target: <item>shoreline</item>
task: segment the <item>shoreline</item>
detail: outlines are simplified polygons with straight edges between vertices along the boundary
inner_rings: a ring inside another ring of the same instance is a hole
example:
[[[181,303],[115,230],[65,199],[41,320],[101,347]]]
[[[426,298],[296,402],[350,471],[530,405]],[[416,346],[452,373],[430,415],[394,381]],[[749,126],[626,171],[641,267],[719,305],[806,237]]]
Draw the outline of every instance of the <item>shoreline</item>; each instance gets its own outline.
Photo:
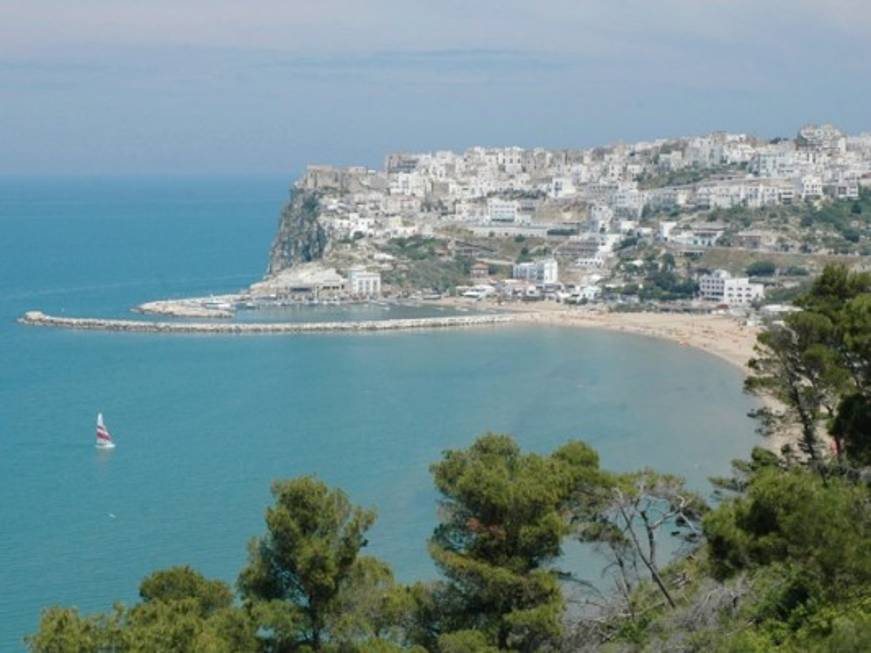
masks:
[[[758,330],[754,327],[743,325],[732,317],[721,315],[689,315],[662,313],[606,313],[570,310],[564,311],[521,312],[517,314],[519,323],[540,324],[578,328],[597,329],[661,339],[706,352],[738,368],[746,373],[749,369],[747,363],[752,356]]]
[[[528,304],[520,302],[502,304],[495,307],[504,313],[516,316],[518,323],[600,329],[667,340],[707,352],[740,369],[745,373],[749,372],[748,362],[753,356],[757,336],[761,331],[760,327],[747,324],[735,317],[727,314],[706,314],[639,312],[610,312],[594,308],[586,308],[549,302],[537,302]],[[481,304],[460,298],[448,297],[428,304],[452,308],[474,309]]]

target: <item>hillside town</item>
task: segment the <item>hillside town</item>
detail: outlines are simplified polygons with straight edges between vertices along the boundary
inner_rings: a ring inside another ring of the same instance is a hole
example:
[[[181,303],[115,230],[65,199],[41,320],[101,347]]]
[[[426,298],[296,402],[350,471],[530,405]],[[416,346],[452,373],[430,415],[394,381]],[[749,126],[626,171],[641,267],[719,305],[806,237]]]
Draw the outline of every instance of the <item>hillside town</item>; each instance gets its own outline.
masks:
[[[301,297],[374,297],[383,293],[425,296],[449,293],[474,299],[553,299],[577,302],[693,301],[730,306],[750,305],[764,300],[766,285],[789,288],[831,257],[849,258],[861,265],[871,250],[871,133],[850,136],[830,124],[802,126],[794,138],[761,139],[749,135],[720,132],[702,136],[567,150],[473,147],[463,152],[399,153],[387,156],[382,171],[359,167],[309,166],[295,186],[273,247],[269,273],[260,290]]]

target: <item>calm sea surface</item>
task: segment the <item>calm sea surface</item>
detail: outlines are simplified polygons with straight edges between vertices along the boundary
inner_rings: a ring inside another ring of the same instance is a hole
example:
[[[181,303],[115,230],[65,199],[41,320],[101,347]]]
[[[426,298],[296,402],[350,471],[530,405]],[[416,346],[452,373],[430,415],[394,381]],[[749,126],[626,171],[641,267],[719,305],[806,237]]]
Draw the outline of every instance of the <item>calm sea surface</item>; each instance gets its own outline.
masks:
[[[139,579],[155,568],[184,563],[231,582],[243,563],[247,538],[260,533],[271,480],[311,473],[345,489],[355,502],[376,508],[380,516],[370,538],[370,551],[391,563],[402,581],[434,575],[424,544],[435,522],[435,498],[427,467],[447,448],[464,446],[486,430],[511,432],[529,449],[547,451],[575,436],[596,445],[607,467],[625,469],[647,465],[684,475],[701,491],[708,475],[727,472],[730,459],[746,454],[755,440],[739,372],[709,355],[662,341],[606,332],[524,327],[356,335],[216,336],[86,333],[21,327],[13,320],[28,308],[69,315],[126,316],[130,306],[150,299],[237,290],[261,275],[288,178],[228,178],[0,179],[0,651],[22,650],[21,637],[35,627],[41,607],[55,603],[78,606],[85,612],[108,609],[114,599],[135,600]],[[294,319],[365,319],[416,314],[411,310],[373,306],[297,313]],[[108,454],[93,447],[95,413],[102,410],[119,446]]]

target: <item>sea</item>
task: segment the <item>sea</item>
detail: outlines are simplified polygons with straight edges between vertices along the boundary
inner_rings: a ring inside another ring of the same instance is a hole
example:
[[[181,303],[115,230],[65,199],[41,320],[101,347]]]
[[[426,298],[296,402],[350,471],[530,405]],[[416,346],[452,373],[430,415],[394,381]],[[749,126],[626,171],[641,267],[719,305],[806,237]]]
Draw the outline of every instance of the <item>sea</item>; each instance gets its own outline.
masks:
[[[186,335],[79,332],[22,326],[15,319],[30,308],[67,316],[131,317],[130,308],[147,300],[236,291],[261,277],[291,177],[0,177],[0,651],[24,651],[23,636],[36,629],[41,609],[51,605],[75,606],[85,613],[109,609],[114,601],[135,602],[139,580],[155,569],[184,563],[232,584],[245,561],[247,540],[263,532],[272,481],[310,474],[346,491],[353,502],[378,511],[367,550],[389,562],[402,582],[437,576],[425,546],[437,520],[437,498],[428,468],[448,449],[468,446],[477,435],[490,431],[513,434],[526,450],[547,452],[576,437],[598,448],[604,467],[621,471],[647,466],[685,476],[694,489],[709,494],[708,476],[728,473],[731,459],[746,456],[757,440],[747,413],[755,404],[741,392],[742,372],[711,355],[669,342],[626,334],[556,327],[498,326],[471,329],[355,334],[255,335]],[[286,319],[374,319],[441,314],[438,309],[364,305],[288,309]],[[568,556],[562,564],[580,576],[598,578],[601,563],[586,555]],[[95,418],[101,410],[118,446],[110,452],[94,448]]]

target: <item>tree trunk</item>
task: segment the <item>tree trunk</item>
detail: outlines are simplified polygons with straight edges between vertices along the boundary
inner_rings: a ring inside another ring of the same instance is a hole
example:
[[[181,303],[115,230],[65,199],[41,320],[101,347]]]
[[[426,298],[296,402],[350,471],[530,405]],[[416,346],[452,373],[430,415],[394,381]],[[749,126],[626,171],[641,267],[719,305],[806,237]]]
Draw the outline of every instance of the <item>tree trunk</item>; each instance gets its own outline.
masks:
[[[650,525],[645,511],[641,511],[641,515],[644,523],[648,538],[649,561],[641,554],[642,560],[648,568],[652,577],[671,607],[675,609],[676,605],[666,587],[658,571],[658,567],[656,563],[656,552],[655,531]]]

